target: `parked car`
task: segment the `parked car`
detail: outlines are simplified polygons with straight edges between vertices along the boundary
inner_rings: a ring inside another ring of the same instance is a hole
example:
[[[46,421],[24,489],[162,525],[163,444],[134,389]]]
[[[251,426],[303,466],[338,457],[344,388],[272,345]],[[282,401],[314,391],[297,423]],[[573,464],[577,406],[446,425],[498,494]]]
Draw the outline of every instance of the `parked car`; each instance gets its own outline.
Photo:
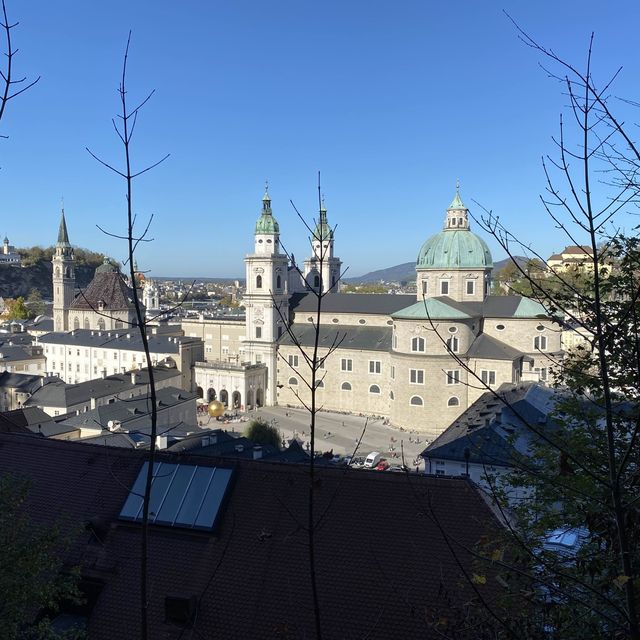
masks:
[[[374,469],[377,471],[384,471],[388,470],[390,466],[386,459],[381,459]]]
[[[375,468],[378,464],[382,458],[382,454],[379,452],[371,452],[366,458],[363,466],[366,468]]]

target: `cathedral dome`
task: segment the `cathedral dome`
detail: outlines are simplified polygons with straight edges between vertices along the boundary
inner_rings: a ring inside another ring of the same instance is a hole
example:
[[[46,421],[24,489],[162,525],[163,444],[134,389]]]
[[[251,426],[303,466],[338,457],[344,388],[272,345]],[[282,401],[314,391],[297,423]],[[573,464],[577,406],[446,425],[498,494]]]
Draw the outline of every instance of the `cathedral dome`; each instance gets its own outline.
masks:
[[[447,215],[443,231],[431,237],[422,245],[417,259],[416,268],[439,269],[471,268],[476,269],[493,268],[492,257],[486,242],[469,230],[468,211],[462,202],[458,190],[455,196],[447,211]]]
[[[446,230],[431,237],[422,245],[417,260],[417,268],[449,269],[456,268],[489,268],[493,266],[491,253],[485,242],[466,228],[465,230]]]

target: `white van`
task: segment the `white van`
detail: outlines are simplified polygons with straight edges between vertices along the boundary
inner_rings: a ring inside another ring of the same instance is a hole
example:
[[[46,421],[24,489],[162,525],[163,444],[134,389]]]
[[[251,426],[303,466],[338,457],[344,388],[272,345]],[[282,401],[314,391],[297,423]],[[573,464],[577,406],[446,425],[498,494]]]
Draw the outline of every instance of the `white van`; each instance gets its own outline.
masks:
[[[366,458],[364,464],[364,468],[374,468],[380,461],[383,455],[379,452],[371,452]]]

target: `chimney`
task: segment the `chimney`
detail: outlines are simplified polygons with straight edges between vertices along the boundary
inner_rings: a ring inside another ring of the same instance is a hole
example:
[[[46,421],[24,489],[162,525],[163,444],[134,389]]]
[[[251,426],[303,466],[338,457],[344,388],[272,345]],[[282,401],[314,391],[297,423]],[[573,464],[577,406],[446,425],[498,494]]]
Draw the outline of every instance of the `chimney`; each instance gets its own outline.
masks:
[[[137,384],[139,380],[139,376],[137,372],[136,371],[132,371],[130,372],[131,378],[131,384]]]
[[[90,402],[90,409],[93,410],[96,408],[97,404],[96,399],[95,397],[91,397]]]

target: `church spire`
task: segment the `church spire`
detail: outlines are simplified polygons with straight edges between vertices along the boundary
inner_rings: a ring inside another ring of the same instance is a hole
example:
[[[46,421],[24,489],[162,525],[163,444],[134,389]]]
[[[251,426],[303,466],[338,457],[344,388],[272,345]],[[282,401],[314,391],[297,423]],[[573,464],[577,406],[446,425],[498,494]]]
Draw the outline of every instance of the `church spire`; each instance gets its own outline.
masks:
[[[70,246],[64,212],[64,208],[62,208],[57,242],[58,246]]]

